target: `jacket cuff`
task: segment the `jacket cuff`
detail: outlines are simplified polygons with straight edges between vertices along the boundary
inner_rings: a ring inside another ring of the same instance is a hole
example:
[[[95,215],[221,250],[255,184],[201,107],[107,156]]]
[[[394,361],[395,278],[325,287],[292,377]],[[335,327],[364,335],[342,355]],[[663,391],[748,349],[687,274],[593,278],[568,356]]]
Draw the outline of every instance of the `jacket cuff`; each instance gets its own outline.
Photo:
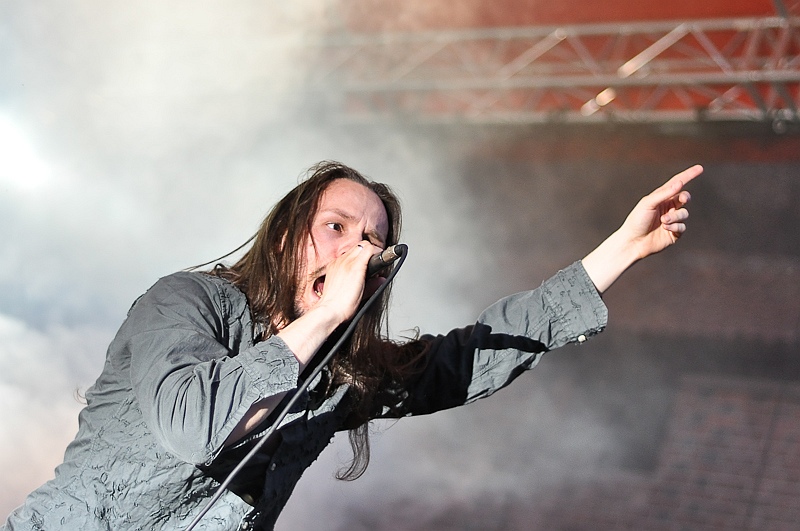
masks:
[[[293,352],[289,348],[282,339],[276,336],[272,336],[239,354],[237,358],[245,371],[251,379],[251,384],[258,392],[260,398],[264,398],[297,388],[299,376],[299,363]]]
[[[562,321],[564,331],[567,335],[563,339],[568,343],[583,343],[590,337],[602,332],[608,324],[608,311],[606,306],[588,274],[584,268],[581,261],[577,261],[565,269],[560,271],[544,285],[545,294],[556,314],[558,319]]]

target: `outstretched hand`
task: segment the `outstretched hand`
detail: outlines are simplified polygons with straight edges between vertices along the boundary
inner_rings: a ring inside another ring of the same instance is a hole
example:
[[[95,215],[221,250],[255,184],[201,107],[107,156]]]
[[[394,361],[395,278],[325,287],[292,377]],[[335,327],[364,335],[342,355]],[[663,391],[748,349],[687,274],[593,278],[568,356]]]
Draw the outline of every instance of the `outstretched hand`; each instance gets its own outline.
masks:
[[[686,221],[689,216],[686,206],[691,198],[689,192],[683,189],[686,184],[702,173],[703,169],[700,165],[695,165],[674,176],[663,185],[640,200],[628,216],[618,232],[638,250],[636,258],[640,259],[656,253],[675,243],[686,230]]]
[[[659,252],[677,241],[686,230],[686,221],[689,215],[686,206],[691,197],[688,191],[683,189],[686,184],[702,173],[703,169],[700,165],[695,165],[674,176],[663,185],[641,199],[627,217],[621,227],[583,259],[582,263],[586,271],[600,293],[604,291],[629,267],[638,260]]]

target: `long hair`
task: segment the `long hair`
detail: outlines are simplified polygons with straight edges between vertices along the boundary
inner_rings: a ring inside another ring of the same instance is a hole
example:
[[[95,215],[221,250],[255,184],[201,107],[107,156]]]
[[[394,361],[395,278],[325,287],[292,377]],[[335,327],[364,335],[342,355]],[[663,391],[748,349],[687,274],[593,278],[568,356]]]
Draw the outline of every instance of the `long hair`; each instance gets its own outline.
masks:
[[[401,227],[401,210],[399,200],[388,186],[371,181],[355,170],[337,162],[326,161],[313,166],[304,180],[277,203],[260,226],[250,249],[232,266],[217,265],[212,273],[229,280],[247,296],[256,329],[256,340],[262,340],[272,335],[298,317],[295,308],[296,291],[303,269],[305,248],[322,194],[334,180],[345,179],[361,184],[374,192],[382,202],[388,217],[387,247],[397,243]],[[354,458],[348,468],[337,475],[340,479],[350,480],[359,478],[366,470],[369,460],[368,420],[383,407],[392,407],[392,403],[382,403],[381,396],[389,396],[384,391],[399,384],[414,372],[420,357],[418,350],[407,345],[398,345],[385,339],[386,312],[390,295],[390,285],[357,325],[351,337],[332,360],[326,394],[332,393],[340,384],[350,385],[352,412],[347,423]]]

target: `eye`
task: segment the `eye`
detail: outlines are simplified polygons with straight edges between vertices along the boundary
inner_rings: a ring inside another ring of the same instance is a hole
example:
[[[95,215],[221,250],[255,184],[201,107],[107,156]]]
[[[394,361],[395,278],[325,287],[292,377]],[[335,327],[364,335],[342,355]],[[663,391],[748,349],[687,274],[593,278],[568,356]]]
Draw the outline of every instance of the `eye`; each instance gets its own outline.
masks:
[[[341,223],[333,222],[329,222],[325,225],[329,228],[337,232],[341,232],[343,230],[343,226]]]

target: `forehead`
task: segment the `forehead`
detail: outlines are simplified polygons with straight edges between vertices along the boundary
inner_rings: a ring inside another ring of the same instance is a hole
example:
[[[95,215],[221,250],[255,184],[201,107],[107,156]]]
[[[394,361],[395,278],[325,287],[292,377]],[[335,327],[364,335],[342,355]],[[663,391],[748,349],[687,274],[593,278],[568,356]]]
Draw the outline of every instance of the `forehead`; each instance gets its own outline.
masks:
[[[375,231],[385,238],[388,232],[388,216],[383,203],[376,193],[362,184],[346,179],[338,179],[333,181],[326,187],[320,200],[318,215],[333,212],[341,214],[352,220],[364,222],[367,230]]]

